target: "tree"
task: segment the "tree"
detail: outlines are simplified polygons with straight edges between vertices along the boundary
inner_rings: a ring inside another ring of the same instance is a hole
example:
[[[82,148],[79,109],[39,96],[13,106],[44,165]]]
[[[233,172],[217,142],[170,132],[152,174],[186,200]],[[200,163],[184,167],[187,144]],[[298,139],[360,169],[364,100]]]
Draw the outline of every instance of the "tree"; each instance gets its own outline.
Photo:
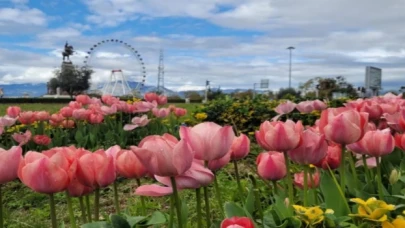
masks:
[[[49,83],[50,87],[52,82],[55,86],[55,84],[59,86],[61,90],[69,94],[73,99],[73,95],[80,94],[89,89],[90,85],[90,79],[93,72],[91,69],[84,67],[79,68],[78,66],[73,67],[64,67],[60,70],[56,70],[54,73],[56,80],[52,79]]]
[[[277,99],[288,99],[292,97],[299,98],[300,96],[300,92],[295,90],[294,88],[281,88],[278,93],[277,95]]]
[[[345,77],[341,76],[338,76],[334,78],[327,78],[317,77],[310,79],[299,87],[305,94],[305,98],[312,98],[316,89],[318,92],[318,98],[326,98],[331,99],[334,92],[346,93],[350,97],[357,97],[357,92],[353,85],[346,81]]]
[[[55,94],[57,89],[59,86],[59,82],[57,78],[55,77],[53,77],[53,79],[52,77],[48,83],[48,89],[49,94]]]

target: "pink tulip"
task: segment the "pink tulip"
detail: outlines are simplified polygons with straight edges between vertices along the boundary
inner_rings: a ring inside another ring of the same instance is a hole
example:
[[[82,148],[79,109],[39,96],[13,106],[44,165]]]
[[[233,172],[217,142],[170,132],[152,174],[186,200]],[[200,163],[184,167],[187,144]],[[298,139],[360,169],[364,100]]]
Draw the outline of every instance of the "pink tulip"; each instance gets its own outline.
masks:
[[[14,133],[12,136],[13,139],[17,142],[18,142],[20,146],[24,145],[30,141],[32,136],[32,135],[31,131],[28,130],[27,129],[25,133]]]
[[[17,106],[9,106],[6,111],[6,113],[9,117],[13,118],[17,118],[19,115],[21,111],[21,108]]]
[[[257,158],[256,163],[259,176],[263,178],[263,179],[275,181],[283,179],[286,176],[287,172],[285,161],[283,153],[278,152],[274,151],[270,151],[268,152],[262,153],[261,152]]]
[[[152,111],[153,115],[159,118],[163,118],[167,117],[170,113],[170,109],[166,108],[162,108],[158,109],[159,108],[153,108]]]
[[[75,122],[72,120],[63,120],[65,121],[61,122],[62,127],[65,128],[74,128],[75,126]]]
[[[208,186],[215,178],[213,173],[208,169],[198,162],[193,162],[189,170],[182,174],[175,177],[176,185],[179,190],[186,189],[196,189],[201,187]],[[164,177],[155,175],[155,179],[159,182],[165,185],[165,186],[158,185],[154,184],[150,185],[144,185],[137,188],[135,192],[136,195],[147,196],[154,196],[152,197],[169,195],[173,193],[170,177]]]
[[[68,107],[65,107],[61,108],[59,112],[60,112],[60,113],[63,117],[68,118],[72,117],[73,113],[73,109],[72,108],[67,106]]]
[[[318,122],[317,126],[318,125],[320,132],[320,133],[324,134],[324,127],[330,123],[333,119],[333,118],[341,113],[346,111],[351,110],[351,108],[345,107],[341,107],[339,108],[329,108],[325,110],[322,111],[320,119],[316,122]]]
[[[88,117],[88,122],[91,124],[99,124],[103,122],[104,118],[105,117],[101,114],[97,113],[90,113],[90,115]]]
[[[339,144],[343,144],[345,145],[356,142],[362,138],[367,128],[368,118],[368,114],[363,112],[358,112],[353,110],[349,110],[341,113],[335,116],[329,120],[327,125],[324,127],[323,131],[327,139]],[[321,114],[323,115],[325,111]]]
[[[51,143],[51,138],[49,136],[45,135],[35,135],[33,138],[33,140],[36,144],[41,145],[47,146],[48,145]]]
[[[380,108],[382,109],[382,113],[385,114],[393,114],[397,112],[398,112],[399,109],[399,105],[395,103],[391,104],[379,104]]]
[[[327,105],[323,102],[317,99],[318,100],[314,100],[313,103],[314,110],[321,111],[327,108]]]
[[[43,154],[37,152],[33,152],[29,151],[21,161],[19,166],[18,175],[21,181],[27,186],[33,190],[40,193],[49,194],[60,192],[65,190],[69,183],[69,177],[66,169],[60,166],[61,163],[56,159],[59,156],[54,156],[50,158]]]
[[[79,108],[81,109],[74,109],[72,113],[72,117],[77,120],[88,120],[89,116],[91,113],[91,111],[83,108]]]
[[[39,111],[34,113],[34,117],[36,121],[48,121],[50,117],[50,116],[49,112],[45,111]]]
[[[368,157],[370,158],[366,158],[366,164],[368,168],[373,168],[377,167],[377,163],[376,159],[380,160],[379,161],[379,163],[381,163],[381,159],[379,156],[378,158],[374,157]],[[356,167],[364,166],[364,163],[362,159],[358,160],[355,164],[355,168]]]
[[[211,171],[215,172],[221,169],[227,165],[230,162],[231,158],[231,151],[229,151],[226,155],[218,159],[212,160],[208,162],[208,166],[207,166]]]
[[[103,114],[106,115],[111,115],[117,113],[117,106],[115,105],[111,105],[113,106],[101,106],[101,108],[100,108]]]
[[[299,103],[298,103],[296,107],[299,112],[300,110],[300,113],[310,113],[315,110],[315,109],[313,105],[313,101],[303,101]]]
[[[150,121],[150,119],[148,119],[147,115],[144,115],[140,117],[134,117],[131,121],[132,124],[126,124],[123,129],[126,131],[134,130],[135,128],[140,127],[146,126]]]
[[[82,184],[86,186],[96,188],[105,187],[114,182],[116,177],[116,173],[114,165],[113,157],[105,153],[105,151],[100,149],[95,152],[86,154],[80,157],[78,160],[77,172],[76,173],[78,181]]]
[[[405,151],[405,134],[397,134],[399,133],[395,134],[395,143],[397,147],[404,151]]]
[[[244,134],[240,134],[240,136],[236,137],[235,138],[231,146],[231,152],[230,150],[231,157],[230,155],[231,160],[235,161],[240,160],[244,158],[249,154],[250,150],[250,139]]]
[[[228,126],[222,127],[212,122],[204,122],[191,127],[180,126],[180,137],[188,142],[193,150],[195,151],[195,158],[200,160],[209,161],[218,159],[226,155],[229,151],[231,147],[233,140],[235,136],[232,127]]]
[[[288,151],[288,154],[291,160],[297,163],[302,165],[306,165],[315,164],[321,161],[326,155],[328,150],[328,146],[324,135],[320,135],[310,130],[306,130],[302,133],[300,142],[296,148]]]
[[[137,102],[133,104],[135,107],[135,108],[134,112],[139,113],[144,113],[149,111],[154,108],[157,108],[157,102],[155,101],[151,102]]]
[[[183,139],[179,141],[173,136],[169,134],[164,134],[163,136],[153,135],[145,137],[139,144],[139,147],[131,146],[131,149],[135,154],[140,161],[146,168],[151,174],[162,176],[176,176],[182,174],[190,168],[193,160],[194,154],[190,147],[188,143],[189,139]]]
[[[82,108],[82,104],[78,102],[74,101],[70,101],[72,102],[69,102],[68,106],[72,108],[73,110],[77,109],[81,109]]]
[[[307,174],[307,182],[308,188],[317,188],[319,185],[320,179],[320,175],[319,171],[315,171],[317,172],[311,174]],[[301,173],[295,173],[294,176],[294,185],[301,189],[304,189],[304,172],[299,172]],[[312,175],[312,179],[311,177]]]
[[[367,154],[373,157],[379,157],[388,154],[392,153],[395,147],[395,142],[394,138],[388,128],[387,130],[383,130],[369,131],[366,133],[361,141],[363,141],[366,149],[366,154]]]
[[[361,112],[365,112],[369,114],[369,119],[372,120],[376,120],[380,119],[380,118],[383,113],[383,111],[379,104],[376,102],[368,101],[364,101],[362,105],[358,107],[358,111]]]
[[[52,114],[50,117],[50,121],[51,121],[57,124],[61,123],[64,119],[64,117],[60,114]]]
[[[28,112],[21,112],[19,118],[18,117],[19,122],[23,124],[28,125],[32,124],[35,120],[35,113],[31,111],[26,111]]]
[[[287,114],[293,111],[296,106],[296,104],[288,100],[285,102],[283,102],[278,105],[274,110],[276,113],[281,114]]]
[[[167,97],[163,95],[162,95],[158,96],[158,97],[156,101],[158,104],[159,105],[163,105],[167,104]]]
[[[119,99],[110,95],[102,95],[101,99],[103,103],[107,104],[107,105],[111,106],[116,103],[119,102]]]
[[[187,113],[187,109],[181,108],[175,108],[174,113],[176,117],[181,117],[186,115]]]
[[[394,130],[398,132],[402,132],[405,131],[405,128],[402,128],[399,122],[400,122],[401,115],[402,115],[401,111],[393,114],[386,114],[388,113],[383,114],[383,116],[385,119],[389,127]]]
[[[328,170],[328,167],[333,170],[339,167],[341,163],[341,153],[342,149],[340,145],[336,144],[337,145],[329,145],[328,147],[327,154],[321,161],[314,165],[317,165],[315,166],[325,169],[323,170]]]
[[[0,149],[0,185],[2,185],[15,179],[18,177],[18,171],[19,165],[22,159],[23,159],[22,154],[22,148],[18,146],[14,146],[9,149],[10,150],[5,150],[1,148]]]
[[[10,127],[14,125],[17,119],[16,118],[12,118],[8,116],[3,116],[5,117],[0,117],[0,126],[5,127]]]
[[[116,166],[118,174],[126,178],[134,178],[139,179],[143,177],[147,174],[147,170],[144,166],[136,156],[133,151],[129,150],[120,150],[117,156],[116,161]]]
[[[280,121],[272,122],[266,121],[260,125],[260,130],[255,132],[256,139],[259,145],[264,149],[270,151],[287,151],[293,149],[297,147],[300,140],[300,136],[303,129],[301,122],[295,123],[288,119],[285,123]]]
[[[75,98],[75,99],[77,102],[83,104],[81,105],[85,105],[90,104],[91,100],[91,98],[87,95],[77,95]]]
[[[144,98],[147,102],[151,102],[155,101],[157,102],[159,96],[155,93],[149,92],[150,93],[146,93],[144,94]]]

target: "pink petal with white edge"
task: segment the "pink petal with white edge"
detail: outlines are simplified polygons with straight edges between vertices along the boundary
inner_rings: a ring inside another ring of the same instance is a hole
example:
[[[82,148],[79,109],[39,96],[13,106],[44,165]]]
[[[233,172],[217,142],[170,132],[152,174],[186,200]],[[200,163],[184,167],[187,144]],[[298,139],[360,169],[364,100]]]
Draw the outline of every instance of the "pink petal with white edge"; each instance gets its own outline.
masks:
[[[371,157],[366,159],[366,163],[368,168],[373,168],[377,167],[376,159],[375,157]],[[364,166],[363,160],[358,160],[355,165],[355,167]],[[381,162],[381,158],[377,158],[379,159],[379,162]]]
[[[136,195],[143,196],[148,196],[155,197],[171,195],[173,193],[173,189],[170,187],[166,187],[154,184],[150,185],[143,185],[137,188],[135,192]]]
[[[132,124],[126,124],[125,126],[124,124],[123,130],[128,131],[130,131],[135,129],[139,126],[138,125]]]

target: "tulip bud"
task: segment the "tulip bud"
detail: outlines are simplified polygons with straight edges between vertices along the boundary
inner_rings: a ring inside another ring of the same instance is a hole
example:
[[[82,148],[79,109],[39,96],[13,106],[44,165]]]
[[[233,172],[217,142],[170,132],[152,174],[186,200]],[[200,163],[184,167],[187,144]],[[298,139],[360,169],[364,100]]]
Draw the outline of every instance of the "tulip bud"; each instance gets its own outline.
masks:
[[[391,173],[389,177],[389,183],[392,185],[396,183],[399,179],[401,175],[400,172],[399,173],[397,169],[393,169],[391,172]]]

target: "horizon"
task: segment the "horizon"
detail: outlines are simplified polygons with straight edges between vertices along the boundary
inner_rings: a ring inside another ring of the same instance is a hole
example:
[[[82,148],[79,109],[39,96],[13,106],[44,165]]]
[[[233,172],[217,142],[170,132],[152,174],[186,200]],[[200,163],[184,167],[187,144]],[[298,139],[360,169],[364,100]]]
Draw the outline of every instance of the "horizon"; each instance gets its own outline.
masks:
[[[404,18],[405,5],[398,4],[393,0],[382,2],[361,0],[354,2],[347,0],[326,3],[318,0],[309,0],[305,2],[265,0],[224,0],[194,1],[174,0],[169,2],[129,0],[124,2],[99,0],[86,1],[78,0],[67,1],[59,0],[51,1],[7,0],[0,2],[0,86],[9,83],[45,83],[51,78],[53,70],[62,64],[62,51],[66,41],[74,47],[75,53],[71,58],[73,64],[82,66],[88,51],[103,40],[116,39],[132,46],[141,57],[146,69],[146,85],[157,86],[157,80],[160,49],[164,49],[165,87],[175,91],[200,90],[205,88],[205,80],[210,81],[212,87],[224,89],[253,89],[253,83],[259,83],[261,79],[270,79],[270,90],[274,91],[288,87],[289,61],[288,47],[293,46],[292,57],[292,88],[298,88],[299,84],[315,77],[330,77],[343,76],[356,87],[364,86],[366,66],[382,68],[382,89],[398,91],[405,83],[404,73],[405,49],[402,43],[405,35],[401,28]],[[106,81],[111,69],[122,69],[129,77],[128,81],[140,77],[141,67],[133,51],[120,44],[103,44],[89,56],[91,66],[96,72],[93,76],[93,83]]]

